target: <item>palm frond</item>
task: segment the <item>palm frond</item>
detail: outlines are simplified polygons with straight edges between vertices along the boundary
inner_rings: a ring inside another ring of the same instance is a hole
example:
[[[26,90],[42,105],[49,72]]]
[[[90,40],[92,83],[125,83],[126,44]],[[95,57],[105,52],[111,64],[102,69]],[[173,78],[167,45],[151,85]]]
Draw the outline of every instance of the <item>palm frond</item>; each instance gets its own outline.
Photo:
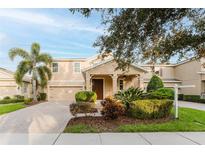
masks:
[[[21,61],[17,67],[17,69],[15,73],[15,79],[17,84],[21,85],[23,80],[23,78],[25,75],[27,73],[31,70],[32,66],[30,61]]]
[[[29,60],[30,58],[28,51],[27,53],[24,49],[18,48],[13,48],[9,50],[9,56],[12,61],[16,56],[18,56],[24,59]]]
[[[32,57],[37,57],[39,55],[40,49],[40,45],[37,43],[33,43],[31,47],[31,53]]]
[[[46,64],[46,65],[50,65],[52,62],[52,58],[49,54],[43,53],[44,54],[39,54],[36,58],[36,62],[40,62]]]
[[[48,66],[43,66],[44,71],[45,71],[47,76],[50,81],[52,77],[52,73],[50,69],[51,68],[46,67]]]
[[[37,69],[39,80],[40,86],[43,88],[47,86],[47,81],[48,81],[46,76],[45,73],[44,69],[42,67],[38,67]]]

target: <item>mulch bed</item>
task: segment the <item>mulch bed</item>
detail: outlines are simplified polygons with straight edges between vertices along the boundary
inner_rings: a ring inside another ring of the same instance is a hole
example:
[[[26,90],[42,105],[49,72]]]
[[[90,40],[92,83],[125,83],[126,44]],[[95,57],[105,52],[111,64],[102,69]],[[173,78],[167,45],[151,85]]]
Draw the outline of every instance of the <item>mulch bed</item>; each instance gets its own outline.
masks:
[[[171,116],[166,118],[153,120],[142,120],[125,116],[118,117],[118,119],[112,120],[107,120],[103,117],[89,116],[85,116],[87,117],[77,117],[73,118],[68,122],[67,127],[70,126],[81,124],[84,124],[95,128],[100,132],[115,132],[117,128],[121,125],[134,124],[146,124],[157,123],[161,123],[169,121],[173,119]]]

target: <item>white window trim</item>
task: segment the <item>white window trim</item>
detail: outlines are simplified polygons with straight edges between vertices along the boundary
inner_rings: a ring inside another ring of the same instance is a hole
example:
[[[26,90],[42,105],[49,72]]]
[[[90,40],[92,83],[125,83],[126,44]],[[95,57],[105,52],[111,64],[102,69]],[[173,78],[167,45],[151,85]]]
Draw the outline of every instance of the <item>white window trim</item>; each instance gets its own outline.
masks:
[[[52,73],[58,73],[59,72],[59,64],[58,62],[53,62],[52,65]],[[58,70],[57,72],[54,72],[53,69],[53,64],[56,63],[58,68],[57,70]]]
[[[73,73],[78,74],[82,73],[81,72],[81,63],[79,62],[73,62],[73,68],[72,66],[73,72]],[[79,68],[80,66],[80,72],[75,72],[75,64],[78,63],[80,64]]]

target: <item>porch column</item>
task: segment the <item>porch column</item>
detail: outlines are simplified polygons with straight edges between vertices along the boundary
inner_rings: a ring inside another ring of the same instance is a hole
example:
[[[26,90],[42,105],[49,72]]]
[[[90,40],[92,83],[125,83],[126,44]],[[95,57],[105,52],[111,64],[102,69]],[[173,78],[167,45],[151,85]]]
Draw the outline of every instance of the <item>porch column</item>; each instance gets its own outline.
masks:
[[[87,71],[86,74],[86,82],[85,80],[86,84],[86,90],[89,90],[87,91],[91,90],[90,76],[90,75]]]
[[[113,86],[113,96],[116,92],[117,94],[117,74],[113,74],[112,78]]]
[[[139,74],[139,87],[144,90],[144,83],[143,74]]]

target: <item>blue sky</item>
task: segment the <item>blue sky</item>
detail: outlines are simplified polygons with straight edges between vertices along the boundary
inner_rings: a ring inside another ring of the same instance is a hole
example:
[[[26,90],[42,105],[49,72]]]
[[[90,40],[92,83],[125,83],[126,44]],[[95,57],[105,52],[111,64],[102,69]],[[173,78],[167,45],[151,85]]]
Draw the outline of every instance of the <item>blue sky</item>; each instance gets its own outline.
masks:
[[[29,51],[31,46],[32,42],[36,42],[40,43],[42,52],[50,53],[53,57],[58,58],[69,58],[88,57],[93,55],[97,53],[98,49],[93,47],[92,46],[97,37],[103,33],[103,28],[100,23],[101,19],[99,14],[94,14],[89,18],[84,18],[81,14],[77,14],[73,15],[68,9],[0,9],[0,66],[11,70],[15,70],[19,59],[18,59],[13,62],[8,58],[8,52],[10,48],[16,47],[20,47],[25,49]]]

